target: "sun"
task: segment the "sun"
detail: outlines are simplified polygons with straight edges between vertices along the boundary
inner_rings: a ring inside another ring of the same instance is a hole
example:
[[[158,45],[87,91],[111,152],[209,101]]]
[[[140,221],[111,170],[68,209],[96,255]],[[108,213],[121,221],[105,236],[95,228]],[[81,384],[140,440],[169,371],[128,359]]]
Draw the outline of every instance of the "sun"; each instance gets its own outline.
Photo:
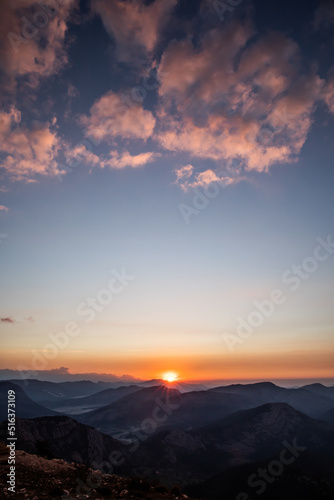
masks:
[[[178,375],[174,372],[165,372],[163,376],[163,380],[167,381],[168,382],[174,382],[178,379]]]

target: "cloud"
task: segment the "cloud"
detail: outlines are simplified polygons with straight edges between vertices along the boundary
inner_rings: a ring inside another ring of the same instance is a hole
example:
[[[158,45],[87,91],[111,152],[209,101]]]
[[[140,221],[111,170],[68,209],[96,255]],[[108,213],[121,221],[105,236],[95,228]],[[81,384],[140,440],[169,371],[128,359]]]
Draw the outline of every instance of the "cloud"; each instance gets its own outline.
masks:
[[[36,175],[55,175],[56,169],[56,163],[55,159],[58,152],[62,146],[62,142],[58,136],[55,126],[55,121],[45,124],[38,122],[33,122],[29,128],[20,124],[21,120],[21,113],[14,106],[8,111],[0,112],[0,152],[4,154],[5,158],[1,164],[0,167],[4,169],[12,180],[19,180],[32,181]]]
[[[4,323],[8,323],[13,324],[15,323],[15,319],[14,321],[11,317],[2,317],[1,319],[0,317],[0,322]]]
[[[184,166],[179,169],[178,169],[175,171],[177,179],[177,181],[180,181],[184,179],[187,179],[193,174],[194,168],[191,164],[187,164],[189,165]]]
[[[154,49],[157,44],[161,30],[166,23],[172,10],[176,4],[178,0],[158,0],[148,3],[143,0],[116,0],[112,1],[106,0],[93,0],[92,5],[93,10],[100,16],[106,30],[115,38],[117,46],[117,53],[120,60],[131,61],[136,60],[139,55],[149,55]]]
[[[67,96],[71,98],[77,97],[80,94],[78,89],[73,85],[70,83],[69,85],[68,83]]]
[[[324,101],[328,107],[329,111],[334,114],[334,77],[330,77],[326,85],[323,89],[323,93],[322,96]]]
[[[111,159],[104,161],[104,166],[109,166],[110,168],[121,169],[126,167],[130,167],[135,168],[141,167],[153,161],[160,156],[160,154],[151,152],[141,153],[137,155],[132,155],[128,152],[124,152],[120,154],[116,151],[111,151]]]
[[[0,211],[8,212],[9,209],[7,209],[9,208],[3,205],[0,205]]]
[[[98,166],[102,166],[101,163],[101,159],[95,154],[91,151],[87,149],[86,145],[84,143],[80,143],[75,146],[71,149],[67,149],[65,153],[66,162],[68,166],[73,168],[82,163],[84,163],[92,167]]]
[[[48,370],[49,373],[52,374],[68,374],[69,372],[69,368],[65,367],[58,367],[60,368],[56,368]],[[46,372],[46,371],[47,370],[43,371]]]
[[[17,79],[26,76],[26,83],[31,87],[37,87],[41,77],[46,77],[57,73],[68,61],[65,46],[65,39],[67,27],[71,12],[77,4],[77,0],[57,1],[51,2],[52,7],[48,7],[48,1],[44,4],[31,0],[4,0],[0,5],[0,30],[4,35],[0,42],[0,68],[5,75],[1,85],[4,90],[11,93],[16,89]]]
[[[90,110],[90,116],[81,116],[80,121],[81,125],[85,127],[85,132],[86,136],[91,137],[95,142],[99,142],[103,140],[108,141],[116,137],[120,137],[126,139],[141,139],[146,140],[152,135],[155,124],[155,119],[150,111],[144,109],[139,104],[127,105],[118,94],[110,91],[94,103]]]
[[[196,180],[188,185],[190,186],[188,187],[204,187],[209,185],[214,182],[223,184],[225,186],[230,184],[234,182],[232,178],[226,177],[218,177],[215,172],[214,172],[210,169],[207,170],[196,175]]]
[[[185,152],[196,158],[210,159],[230,167],[236,162],[246,170],[267,171],[272,164],[296,161],[312,125],[312,114],[321,96],[325,82],[314,73],[302,74],[299,49],[294,41],[279,33],[271,33],[261,38],[254,37],[254,30],[249,22],[242,24],[233,22],[222,31],[212,30],[204,33],[199,44],[194,46],[190,39],[172,40],[162,57],[158,72],[160,82],[157,131],[156,138],[165,149],[178,152]]]
[[[34,317],[30,316],[28,317],[26,317],[25,320],[31,322],[31,323],[35,323],[36,321]]]
[[[176,179],[175,183],[180,186],[183,191],[187,192],[191,188],[206,187],[213,183],[218,183],[221,187],[225,187],[237,181],[235,179],[230,177],[224,176],[219,176],[211,169],[205,170],[205,171],[194,174],[194,168],[191,164],[186,166],[180,169],[176,170]]]
[[[126,151],[120,153],[115,150],[111,150],[108,155],[99,156],[88,150],[85,144],[82,143],[71,150],[68,150],[65,155],[67,160],[67,163],[70,167],[73,163],[76,165],[83,163],[92,167],[98,167],[103,168],[108,167],[112,169],[121,169],[127,167],[137,168],[145,165],[160,157],[160,153],[149,152],[133,155]]]
[[[0,375],[2,379],[7,379],[22,378],[24,372],[27,370],[27,374],[33,374],[35,378],[46,381],[58,382],[90,380],[94,382],[98,382],[103,381],[107,382],[132,381],[136,381],[140,382],[141,380],[130,375],[125,375],[119,376],[109,373],[98,373],[94,372],[90,373],[70,373],[69,368],[65,367],[55,368],[47,370],[31,371],[28,367],[22,366],[21,370],[0,369]]]

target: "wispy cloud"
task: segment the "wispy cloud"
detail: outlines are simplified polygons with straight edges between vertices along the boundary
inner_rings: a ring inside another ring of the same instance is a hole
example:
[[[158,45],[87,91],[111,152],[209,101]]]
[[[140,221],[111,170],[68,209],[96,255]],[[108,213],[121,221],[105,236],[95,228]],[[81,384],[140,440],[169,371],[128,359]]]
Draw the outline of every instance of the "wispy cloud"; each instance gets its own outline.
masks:
[[[15,322],[15,320],[10,317],[2,317],[1,319],[0,317],[0,322],[5,323],[14,324]]]
[[[152,162],[160,156],[160,154],[151,152],[141,153],[136,155],[132,155],[128,152],[119,153],[115,151],[110,152],[111,158],[105,161],[103,165],[108,166],[111,168],[120,169],[127,167],[136,168],[141,167],[147,164]]]
[[[160,0],[148,3],[143,0],[116,0],[111,2],[108,0],[93,0],[92,7],[95,12],[100,15],[102,21],[106,29],[116,40],[118,58],[121,60],[136,62],[139,56],[146,56],[151,54],[158,42],[161,29],[166,23],[172,10],[176,4],[178,0]]]
[[[213,170],[209,169],[195,174],[194,172],[194,168],[191,164],[186,166],[182,167],[176,171],[176,179],[175,183],[180,186],[183,191],[187,192],[190,188],[203,187],[208,186],[213,183],[218,183],[220,186],[225,187],[237,181],[237,179],[225,176],[220,176],[216,174]]]
[[[100,156],[88,150],[84,144],[80,144],[65,153],[66,158],[69,166],[74,162],[78,164],[82,162],[92,168],[96,167],[105,168],[107,167],[113,169],[122,169],[127,167],[138,168],[152,162],[161,156],[159,153],[149,152],[133,155],[127,151],[119,152],[116,150],[111,150],[109,154]]]

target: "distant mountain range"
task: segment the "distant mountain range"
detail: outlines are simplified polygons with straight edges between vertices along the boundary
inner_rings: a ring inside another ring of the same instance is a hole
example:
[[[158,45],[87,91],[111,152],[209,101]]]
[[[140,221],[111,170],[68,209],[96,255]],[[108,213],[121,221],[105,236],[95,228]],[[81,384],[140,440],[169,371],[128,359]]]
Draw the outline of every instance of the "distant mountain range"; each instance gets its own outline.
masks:
[[[58,409],[56,410],[66,414],[79,414],[91,410],[103,407],[116,401],[127,395],[141,390],[141,387],[134,385],[126,386],[113,389],[113,388],[103,390],[88,396],[69,399],[64,399],[53,401],[44,401],[43,404],[48,408]]]
[[[294,389],[281,388],[271,383],[221,386],[212,389],[183,392],[166,384],[141,387],[137,384],[100,390],[102,385],[85,381],[49,385],[49,382],[29,381],[25,393],[24,384],[0,381],[0,419],[7,420],[7,392],[9,388],[16,391],[17,437],[17,448],[51,458],[53,457],[97,468],[102,464],[112,464],[113,473],[129,476],[139,475],[154,480],[159,480],[168,487],[178,484],[193,496],[199,495],[210,500],[235,500],[239,493],[245,492],[245,500],[251,500],[264,485],[262,499],[313,500],[334,498],[332,472],[334,465],[334,388],[316,384]],[[257,477],[258,470],[273,470],[268,481]],[[5,420],[0,427],[0,439],[6,440],[7,424]],[[70,411],[79,411],[74,420],[61,413],[64,408]],[[280,470],[282,457],[289,457],[288,463]],[[249,483],[250,475],[255,479]]]
[[[272,383],[268,382],[242,385],[241,384],[217,387],[209,390],[212,392],[220,392],[224,394],[232,394],[247,397],[253,406],[257,406],[263,404],[271,402],[284,402],[309,415],[317,417],[334,406],[334,387],[326,387],[319,384],[293,389],[279,387]]]
[[[16,415],[25,418],[33,418],[43,416],[49,416],[56,415],[58,414],[54,411],[46,408],[40,405],[27,396],[23,389],[22,389],[17,385],[7,381],[5,382],[0,382],[0,421],[7,420],[8,410],[7,412],[8,394],[8,390],[15,390],[15,411]]]

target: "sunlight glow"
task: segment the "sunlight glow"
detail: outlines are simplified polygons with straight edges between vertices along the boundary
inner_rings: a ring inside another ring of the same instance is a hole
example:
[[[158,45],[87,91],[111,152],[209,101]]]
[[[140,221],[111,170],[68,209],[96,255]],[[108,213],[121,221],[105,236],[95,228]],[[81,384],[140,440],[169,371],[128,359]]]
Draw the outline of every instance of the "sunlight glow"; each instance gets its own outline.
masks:
[[[163,380],[170,382],[174,382],[178,379],[178,375],[174,372],[167,372],[162,376]]]

